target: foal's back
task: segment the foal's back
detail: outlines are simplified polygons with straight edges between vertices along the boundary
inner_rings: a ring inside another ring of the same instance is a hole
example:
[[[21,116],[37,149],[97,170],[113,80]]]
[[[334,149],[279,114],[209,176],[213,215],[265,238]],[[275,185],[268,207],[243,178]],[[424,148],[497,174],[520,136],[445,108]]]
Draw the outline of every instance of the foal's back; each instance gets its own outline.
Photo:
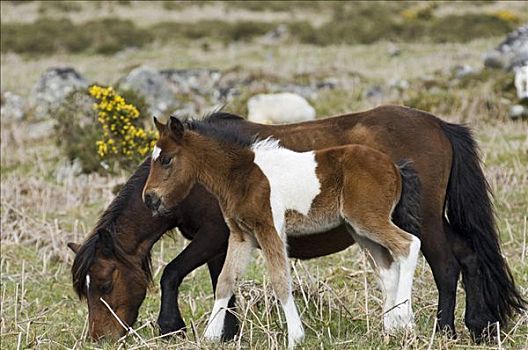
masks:
[[[344,196],[358,206],[373,207],[380,207],[380,203],[373,205],[372,200],[386,203],[383,211],[387,213],[387,220],[399,198],[401,187],[399,172],[388,156],[367,146],[359,145],[348,145],[315,151],[297,152],[278,146],[278,142],[266,140],[256,144],[252,148],[255,154],[254,162],[260,169],[266,178],[270,191],[270,203],[274,224],[279,233],[291,236],[300,236],[331,229],[344,223],[342,211]]]

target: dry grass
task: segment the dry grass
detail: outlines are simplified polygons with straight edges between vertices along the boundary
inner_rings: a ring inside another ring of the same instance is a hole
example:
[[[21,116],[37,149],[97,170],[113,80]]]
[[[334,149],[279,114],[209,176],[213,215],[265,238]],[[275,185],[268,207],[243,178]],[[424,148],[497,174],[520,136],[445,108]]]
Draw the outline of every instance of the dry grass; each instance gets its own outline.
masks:
[[[96,175],[66,176],[58,182],[54,171],[63,161],[62,157],[48,140],[30,141],[24,139],[24,131],[29,125],[2,125],[2,186],[1,227],[2,251],[1,330],[2,348],[115,348],[116,344],[92,344],[86,338],[86,306],[77,301],[71,287],[69,270],[72,257],[64,244],[69,241],[79,241],[85,236],[100,211],[112,199],[111,189],[123,176],[112,178]],[[357,246],[338,254],[311,261],[293,263],[296,299],[307,330],[306,349],[318,348],[445,349],[474,348],[462,322],[464,302],[463,291],[459,288],[459,304],[457,308],[457,327],[462,336],[456,341],[433,335],[436,292],[428,266],[422,257],[416,274],[414,295],[417,328],[415,333],[385,339],[381,335],[381,294],[375,287],[374,275]],[[504,251],[523,294],[527,294],[528,279],[526,241],[527,237],[528,155],[528,125],[506,122],[494,125],[478,123],[477,135],[482,146],[487,175],[495,192]],[[205,343],[201,336],[214,299],[206,270],[202,268],[190,274],[181,289],[181,305],[190,330],[187,340],[172,339],[168,342],[159,338],[154,324],[159,307],[158,284],[153,287],[143,307],[135,327],[141,339],[133,335],[128,336],[118,347],[135,348],[215,349],[218,345]],[[283,317],[263,271],[263,258],[259,255],[239,293],[239,313],[242,320],[242,336],[235,342],[224,345],[226,349],[253,348],[282,348],[285,343]],[[515,319],[513,327],[502,332],[500,344],[479,348],[524,348],[528,340],[528,319],[527,315]],[[183,248],[185,241],[179,235],[174,241],[166,237],[154,249],[154,269],[157,282],[163,266]]]
[[[78,301],[72,289],[70,279],[71,253],[66,247],[67,241],[81,241],[94,224],[97,217],[112,198],[112,188],[126,176],[76,175],[68,171],[65,158],[56,148],[52,138],[34,140],[27,137],[29,123],[11,124],[1,121],[1,244],[0,337],[2,349],[43,348],[49,349],[75,348],[111,349],[120,348],[199,349],[284,348],[286,343],[284,318],[272,292],[264,268],[263,258],[258,255],[238,293],[239,314],[242,321],[241,337],[233,342],[221,345],[204,342],[202,335],[214,300],[206,268],[201,268],[189,275],[181,287],[180,304],[189,329],[187,339],[160,339],[154,324],[159,310],[159,279],[163,268],[187,244],[179,235],[161,240],[154,248],[153,262],[156,282],[148,294],[135,327],[138,335],[130,335],[118,343],[91,343],[87,338],[87,305]],[[207,53],[197,46],[153,47],[113,56],[57,55],[35,59],[3,54],[1,58],[2,88],[26,95],[44,70],[59,63],[72,65],[89,79],[101,83],[112,83],[134,66],[145,62],[157,68],[182,68],[199,66],[225,69],[239,66],[242,71],[254,71],[296,79],[299,75],[316,76],[337,76],[349,82],[351,92],[358,82],[371,84],[397,78],[411,79],[432,74],[437,70],[464,63],[480,67],[482,52],[496,44],[498,40],[477,40],[468,44],[400,45],[403,54],[393,59],[387,55],[388,43],[320,48],[302,45],[264,47],[254,43],[212,47]],[[434,333],[437,294],[430,270],[424,259],[420,258],[415,280],[414,303],[417,327],[415,333],[386,338],[382,336],[381,312],[382,296],[376,287],[374,275],[363,254],[356,246],[338,254],[306,262],[292,261],[295,298],[308,334],[301,348],[309,349],[528,349],[528,314],[516,316],[510,328],[501,330],[500,340],[485,346],[475,346],[463,324],[464,292],[459,286],[456,324],[460,339],[451,340]],[[486,174],[494,191],[504,253],[523,295],[528,296],[528,123],[483,119],[464,110],[464,121],[474,128],[483,153]],[[369,107],[373,102],[361,100],[348,103],[349,94],[334,96],[330,93],[324,101],[315,101],[317,108],[328,113],[350,110]],[[2,20],[15,17],[21,8],[37,12],[35,2],[14,7],[2,3]],[[460,122],[460,110],[452,110],[445,118]],[[466,96],[468,106],[475,96]]]

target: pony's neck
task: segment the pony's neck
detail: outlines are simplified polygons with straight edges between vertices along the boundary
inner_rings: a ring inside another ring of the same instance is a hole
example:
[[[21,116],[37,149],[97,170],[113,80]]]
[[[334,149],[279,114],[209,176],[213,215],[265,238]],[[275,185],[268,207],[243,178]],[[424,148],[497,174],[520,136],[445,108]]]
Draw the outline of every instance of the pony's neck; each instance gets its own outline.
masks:
[[[253,168],[254,153],[247,147],[237,145],[225,144],[214,139],[204,137],[198,134],[194,135],[193,148],[196,146],[196,151],[194,152],[197,172],[197,181],[218,198],[221,204],[225,204],[232,195],[238,193],[244,193],[243,187],[246,186],[247,177]]]

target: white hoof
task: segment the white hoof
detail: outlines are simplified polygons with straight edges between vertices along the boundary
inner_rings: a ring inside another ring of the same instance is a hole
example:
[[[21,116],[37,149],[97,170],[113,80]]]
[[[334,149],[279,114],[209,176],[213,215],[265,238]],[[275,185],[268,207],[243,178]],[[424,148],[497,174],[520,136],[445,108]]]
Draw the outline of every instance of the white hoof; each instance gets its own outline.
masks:
[[[301,324],[297,325],[299,326],[292,327],[288,329],[288,349],[294,349],[296,345],[300,343],[304,338],[304,330]]]
[[[384,329],[385,333],[391,335],[396,333],[402,330],[410,330],[414,329],[414,317],[412,312],[406,304],[403,304],[393,309],[384,315]]]
[[[206,331],[204,335],[207,340],[217,342],[221,340],[222,333],[223,329],[223,322],[222,317],[217,317],[220,315],[216,315],[218,316],[211,320],[210,321],[206,329]]]

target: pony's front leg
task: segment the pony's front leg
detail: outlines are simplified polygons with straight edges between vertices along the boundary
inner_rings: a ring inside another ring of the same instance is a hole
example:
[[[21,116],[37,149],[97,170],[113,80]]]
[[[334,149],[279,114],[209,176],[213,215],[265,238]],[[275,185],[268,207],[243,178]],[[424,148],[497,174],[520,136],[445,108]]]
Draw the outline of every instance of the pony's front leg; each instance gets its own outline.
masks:
[[[235,284],[238,277],[243,274],[250,260],[251,253],[255,245],[251,237],[245,235],[233,225],[230,225],[228,220],[228,225],[231,229],[231,233],[229,238],[226,259],[218,280],[215,293],[215,301],[212,312],[209,319],[205,334],[205,338],[214,341],[218,341],[221,339],[226,315],[226,311],[230,298],[233,297]]]
[[[290,267],[288,262],[285,243],[275,229],[270,229],[264,232],[260,232],[256,233],[257,240],[264,254],[267,264],[267,266],[274,291],[281,303],[287,323],[288,331],[288,348],[293,349],[304,337],[304,330],[292,295],[291,286]]]

